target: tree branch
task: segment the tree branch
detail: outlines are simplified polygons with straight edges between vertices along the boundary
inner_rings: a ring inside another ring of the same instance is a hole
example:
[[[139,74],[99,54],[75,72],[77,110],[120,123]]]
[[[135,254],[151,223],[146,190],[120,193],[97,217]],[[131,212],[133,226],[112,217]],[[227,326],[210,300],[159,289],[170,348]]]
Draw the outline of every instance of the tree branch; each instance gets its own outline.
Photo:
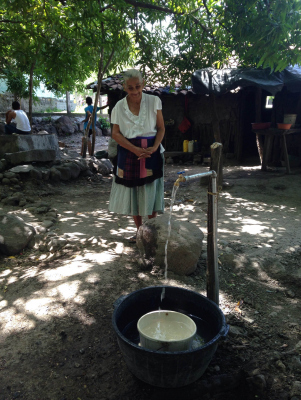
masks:
[[[114,4],[110,4],[106,6],[101,8],[100,0],[99,2],[98,0],[99,5],[100,9],[99,7],[99,12],[101,13],[107,9],[111,9],[109,8],[114,9],[114,7],[115,9]]]
[[[166,7],[157,6],[153,4],[147,4],[139,1],[129,0],[124,0],[125,2],[126,3],[131,5],[135,7],[138,7],[143,8],[156,10],[171,14],[183,15],[185,13],[179,13],[172,10]]]
[[[19,24],[22,22],[18,21],[10,20],[6,19],[2,19],[1,18],[0,23],[14,23]]]

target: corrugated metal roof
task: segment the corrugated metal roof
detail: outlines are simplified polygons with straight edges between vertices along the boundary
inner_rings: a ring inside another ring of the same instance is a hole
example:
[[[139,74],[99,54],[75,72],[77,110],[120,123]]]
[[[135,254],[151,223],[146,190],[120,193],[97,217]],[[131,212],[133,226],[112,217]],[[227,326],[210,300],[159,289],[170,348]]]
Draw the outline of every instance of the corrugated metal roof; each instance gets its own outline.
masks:
[[[179,84],[174,87],[167,86],[153,85],[146,84],[143,91],[148,94],[152,94],[160,96],[163,94],[166,95],[186,95],[189,93],[194,94],[191,88],[182,88]],[[123,77],[121,73],[116,75],[107,77],[107,78],[102,80],[101,94],[107,94],[110,90],[119,91],[123,91]],[[86,89],[90,89],[96,92],[97,90],[97,81],[91,83],[86,86]]]

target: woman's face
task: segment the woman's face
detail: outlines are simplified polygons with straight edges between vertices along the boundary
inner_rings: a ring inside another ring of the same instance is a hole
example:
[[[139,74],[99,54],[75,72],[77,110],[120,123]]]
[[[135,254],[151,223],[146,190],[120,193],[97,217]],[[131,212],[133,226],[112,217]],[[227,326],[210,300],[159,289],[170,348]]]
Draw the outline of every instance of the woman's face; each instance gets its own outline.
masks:
[[[141,100],[142,96],[142,91],[144,87],[144,86],[143,82],[140,82],[138,78],[130,78],[125,84],[124,89],[128,94],[129,98],[133,100],[133,101],[137,101]]]

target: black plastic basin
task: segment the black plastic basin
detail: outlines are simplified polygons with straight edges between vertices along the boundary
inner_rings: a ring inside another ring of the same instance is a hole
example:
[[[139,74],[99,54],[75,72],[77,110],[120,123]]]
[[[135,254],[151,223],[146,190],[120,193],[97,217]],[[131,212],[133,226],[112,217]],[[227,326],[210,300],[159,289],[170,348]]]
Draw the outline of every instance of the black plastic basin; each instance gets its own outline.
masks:
[[[149,384],[160,387],[173,388],[187,385],[199,379],[207,368],[215,352],[220,339],[226,337],[228,330],[224,315],[217,305],[204,296],[192,291],[177,287],[163,286],[156,286],[138,290],[120,298],[116,301],[113,316],[113,326],[116,333],[119,346],[129,370],[139,379]],[[139,346],[139,334],[137,328],[137,321],[143,315],[151,311],[158,310],[159,308],[181,312],[190,316],[195,322],[198,329],[197,333],[205,339],[205,345],[192,350],[177,352],[170,352],[152,351]],[[165,297],[161,303],[162,288],[165,288]]]

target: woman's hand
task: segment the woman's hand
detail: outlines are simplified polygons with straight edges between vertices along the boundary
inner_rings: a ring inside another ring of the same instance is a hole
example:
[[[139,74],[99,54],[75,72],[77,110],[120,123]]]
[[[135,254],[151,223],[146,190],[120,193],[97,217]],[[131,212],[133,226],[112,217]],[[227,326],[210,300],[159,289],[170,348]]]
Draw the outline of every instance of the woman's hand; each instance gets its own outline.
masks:
[[[137,154],[138,160],[148,158],[150,158],[152,153],[148,150],[150,149],[139,148],[141,147],[135,147],[134,151],[133,151],[136,156]]]
[[[157,151],[158,147],[153,146],[151,147],[147,147],[149,148],[145,149],[148,153],[148,154],[152,154]]]

